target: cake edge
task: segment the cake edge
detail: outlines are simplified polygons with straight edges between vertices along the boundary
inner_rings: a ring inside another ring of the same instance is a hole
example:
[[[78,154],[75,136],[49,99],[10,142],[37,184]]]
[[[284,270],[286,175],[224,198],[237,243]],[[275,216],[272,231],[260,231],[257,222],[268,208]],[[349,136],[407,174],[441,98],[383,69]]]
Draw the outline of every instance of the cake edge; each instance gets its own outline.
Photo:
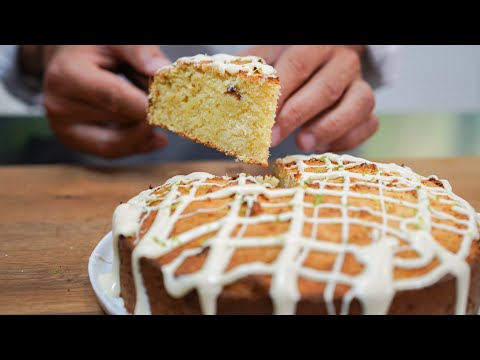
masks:
[[[397,291],[390,304],[387,315],[451,315],[455,314],[456,290],[456,279],[452,274],[447,274],[432,285],[422,288]],[[155,315],[176,314],[192,315],[197,314],[202,314],[199,299],[195,289],[182,298],[176,299],[167,294],[164,286],[161,265],[157,259],[142,257],[140,261],[141,271],[148,296],[151,313]],[[256,290],[260,296],[252,301],[241,296],[225,295],[225,288],[217,299],[218,315],[227,314],[233,314],[237,315],[246,314],[271,315],[273,311],[273,305],[269,296],[269,288],[265,288],[257,275],[241,279]],[[122,237],[119,242],[120,250],[120,277],[122,293],[127,311],[133,314],[135,306],[135,288],[131,266],[128,266],[135,245],[133,238]],[[478,313],[480,306],[480,239],[476,239],[466,260],[470,268],[470,281],[466,314],[471,315]],[[298,301],[296,315],[327,315],[327,308],[322,293],[317,296],[305,296]],[[350,304],[348,315],[361,315],[363,309],[360,301],[355,297]],[[335,292],[333,303],[338,312],[346,292]],[[133,293],[125,289],[133,289]]]

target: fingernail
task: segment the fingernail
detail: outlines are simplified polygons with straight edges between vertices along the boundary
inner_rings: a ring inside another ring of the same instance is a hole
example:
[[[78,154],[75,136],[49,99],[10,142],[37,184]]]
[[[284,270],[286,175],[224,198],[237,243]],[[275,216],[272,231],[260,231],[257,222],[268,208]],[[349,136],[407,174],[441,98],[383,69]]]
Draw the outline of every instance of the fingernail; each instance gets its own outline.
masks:
[[[305,152],[311,151],[315,151],[314,150],[316,146],[316,141],[315,137],[311,134],[307,134],[309,133],[300,135],[300,139],[299,140],[301,149]]]
[[[276,126],[275,125],[272,129],[272,146],[276,146],[280,142],[281,134],[280,128]]]
[[[145,65],[145,71],[146,71],[150,74],[154,74],[156,71],[162,67],[170,65],[170,61],[164,58],[160,57],[156,57],[147,61]]]

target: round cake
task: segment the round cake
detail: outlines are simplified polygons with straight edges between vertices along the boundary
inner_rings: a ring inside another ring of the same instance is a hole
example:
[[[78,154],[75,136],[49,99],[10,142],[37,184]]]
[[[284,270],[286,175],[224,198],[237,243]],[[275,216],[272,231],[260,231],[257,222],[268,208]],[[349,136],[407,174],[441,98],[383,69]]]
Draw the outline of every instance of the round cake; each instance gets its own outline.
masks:
[[[232,177],[200,173],[173,177],[162,185],[145,191],[116,209],[113,218],[114,259],[111,289],[114,295],[121,296],[128,311],[134,314],[473,314],[478,312],[480,301],[480,246],[477,213],[466,201],[453,193],[449,183],[434,176],[424,177],[403,166],[377,163],[350,156],[327,153],[322,155],[296,155],[277,160],[274,169],[275,177],[256,177],[244,174]]]

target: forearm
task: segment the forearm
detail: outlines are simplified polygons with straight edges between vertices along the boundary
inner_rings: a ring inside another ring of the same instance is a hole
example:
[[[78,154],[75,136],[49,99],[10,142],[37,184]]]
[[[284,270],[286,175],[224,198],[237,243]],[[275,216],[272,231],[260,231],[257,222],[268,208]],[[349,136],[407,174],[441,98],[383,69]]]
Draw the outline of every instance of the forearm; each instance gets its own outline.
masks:
[[[43,77],[46,67],[48,62],[59,45],[20,45],[18,51],[18,56],[19,66],[22,71],[27,74],[34,76]]]
[[[42,54],[44,45],[20,45],[18,49],[18,64],[20,71],[30,75],[35,76],[41,77],[43,73],[44,69],[43,58]]]

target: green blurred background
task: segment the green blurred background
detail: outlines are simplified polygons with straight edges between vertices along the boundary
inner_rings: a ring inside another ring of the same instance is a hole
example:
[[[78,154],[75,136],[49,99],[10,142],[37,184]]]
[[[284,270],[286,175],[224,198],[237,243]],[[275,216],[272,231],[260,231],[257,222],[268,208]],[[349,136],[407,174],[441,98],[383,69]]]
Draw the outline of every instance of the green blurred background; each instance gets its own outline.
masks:
[[[376,134],[357,150],[356,155],[368,158],[380,157],[397,158],[427,158],[480,155],[480,143],[477,138],[480,133],[480,113],[398,113],[394,114],[380,113],[380,128]],[[44,117],[38,116],[0,116],[0,163],[5,164],[24,163],[48,163],[50,159],[56,159],[52,162],[81,162],[81,156],[66,149],[55,140]]]
[[[414,114],[380,114],[380,130],[361,148],[361,153],[366,157],[423,158],[480,155],[480,144],[477,139],[480,132],[480,113],[466,113],[462,114],[442,113],[416,113]]]

